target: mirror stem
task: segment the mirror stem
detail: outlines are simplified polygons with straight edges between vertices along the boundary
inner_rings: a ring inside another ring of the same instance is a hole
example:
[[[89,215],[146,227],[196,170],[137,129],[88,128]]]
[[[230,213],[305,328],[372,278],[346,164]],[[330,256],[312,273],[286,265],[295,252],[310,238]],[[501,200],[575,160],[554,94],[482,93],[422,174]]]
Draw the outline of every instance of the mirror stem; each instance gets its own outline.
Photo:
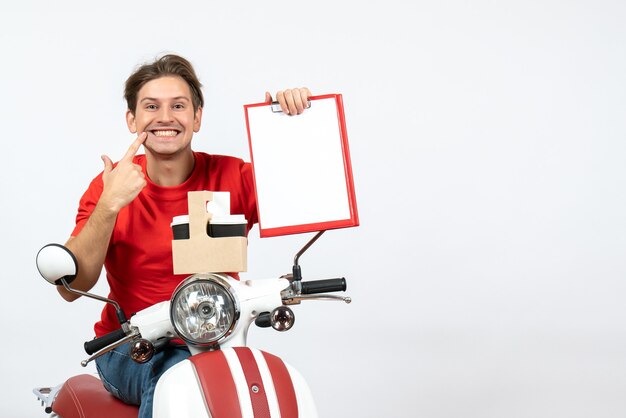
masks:
[[[60,280],[64,288],[69,292],[80,296],[84,296],[104,302],[112,304],[115,308],[117,317],[124,330],[128,327],[127,320],[126,316],[117,302],[111,299],[106,298],[93,294],[74,289],[70,287],[65,278],[61,278]]]
[[[302,278],[300,265],[299,264],[299,260],[300,256],[312,246],[315,242],[326,230],[322,230],[317,233],[296,255],[294,258],[294,264],[292,270],[293,276],[295,283],[299,284]]]

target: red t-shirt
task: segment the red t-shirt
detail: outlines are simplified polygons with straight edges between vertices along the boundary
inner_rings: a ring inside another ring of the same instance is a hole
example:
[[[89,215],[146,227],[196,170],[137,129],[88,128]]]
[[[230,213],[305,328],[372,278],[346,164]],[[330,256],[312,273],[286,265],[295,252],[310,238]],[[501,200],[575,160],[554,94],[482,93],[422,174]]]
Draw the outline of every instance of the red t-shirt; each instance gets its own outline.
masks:
[[[195,166],[191,176],[182,185],[171,187],[162,187],[153,183],[146,177],[148,183],[136,198],[119,212],[111,237],[104,265],[110,289],[109,297],[119,303],[127,317],[147,307],[170,298],[174,289],[187,275],[173,275],[172,244],[173,235],[170,226],[173,216],[188,214],[187,191],[230,191],[231,214],[244,214],[248,222],[248,231],[258,219],[251,165],[238,158],[194,152]],[[75,228],[72,235],[76,236],[87,221],[99,199],[103,189],[102,173],[92,181],[80,201]],[[101,336],[120,327],[113,306],[107,304],[102,313],[101,321],[95,324],[96,335]],[[146,174],[146,155],[134,156],[134,162],[142,167]]]

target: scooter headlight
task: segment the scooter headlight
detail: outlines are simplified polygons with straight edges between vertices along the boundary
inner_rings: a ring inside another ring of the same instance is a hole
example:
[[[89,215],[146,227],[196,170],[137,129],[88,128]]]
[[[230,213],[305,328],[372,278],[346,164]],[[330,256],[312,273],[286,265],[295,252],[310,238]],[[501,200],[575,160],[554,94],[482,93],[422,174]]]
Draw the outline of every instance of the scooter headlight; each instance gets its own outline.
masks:
[[[211,274],[196,274],[186,279],[178,286],[173,295],[170,309],[171,319],[176,331],[181,338],[192,345],[214,345],[231,333],[239,317],[239,307],[227,281],[219,275]]]

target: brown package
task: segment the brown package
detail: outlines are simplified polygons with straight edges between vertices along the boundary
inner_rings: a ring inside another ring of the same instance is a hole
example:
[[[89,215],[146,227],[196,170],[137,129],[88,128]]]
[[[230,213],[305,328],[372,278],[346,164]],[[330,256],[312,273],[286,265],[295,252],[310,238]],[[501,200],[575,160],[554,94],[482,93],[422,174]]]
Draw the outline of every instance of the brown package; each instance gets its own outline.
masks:
[[[211,201],[213,194],[209,191],[190,191],[188,195],[189,223],[189,239],[172,240],[172,246],[174,274],[214,273],[233,272],[243,272],[247,270],[247,237],[233,237],[213,238],[207,235],[207,226],[212,216],[207,210],[207,202]]]

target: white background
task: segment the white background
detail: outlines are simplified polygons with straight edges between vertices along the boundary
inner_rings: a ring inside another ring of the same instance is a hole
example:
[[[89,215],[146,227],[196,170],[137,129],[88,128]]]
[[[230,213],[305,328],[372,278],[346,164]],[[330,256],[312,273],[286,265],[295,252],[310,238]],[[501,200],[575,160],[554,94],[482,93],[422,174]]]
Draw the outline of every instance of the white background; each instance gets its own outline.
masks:
[[[248,157],[242,104],[261,101],[265,91],[307,85],[316,93],[343,93],[362,226],[328,233],[301,259],[306,279],[345,274],[354,304],[315,303],[297,307],[297,326],[286,335],[254,328],[249,342],[282,356],[301,371],[314,389],[321,417],[508,417],[626,417],[626,149],[626,3],[622,1],[352,1],[136,1],[83,2],[43,1],[3,2],[0,8],[0,115],[2,134],[1,200],[2,260],[0,417],[43,416],[30,392],[33,386],[56,384],[81,370],[82,342],[89,338],[102,305],[89,299],[65,304],[37,274],[33,258],[43,243],[64,241],[71,231],[79,196],[102,167],[102,152],[118,160],[133,139],[124,126],[123,82],[135,66],[163,52],[176,52],[191,59],[205,87],[204,126],[194,140],[196,150]],[[252,230],[248,279],[288,273],[293,255],[309,236],[258,239],[258,230]]]

